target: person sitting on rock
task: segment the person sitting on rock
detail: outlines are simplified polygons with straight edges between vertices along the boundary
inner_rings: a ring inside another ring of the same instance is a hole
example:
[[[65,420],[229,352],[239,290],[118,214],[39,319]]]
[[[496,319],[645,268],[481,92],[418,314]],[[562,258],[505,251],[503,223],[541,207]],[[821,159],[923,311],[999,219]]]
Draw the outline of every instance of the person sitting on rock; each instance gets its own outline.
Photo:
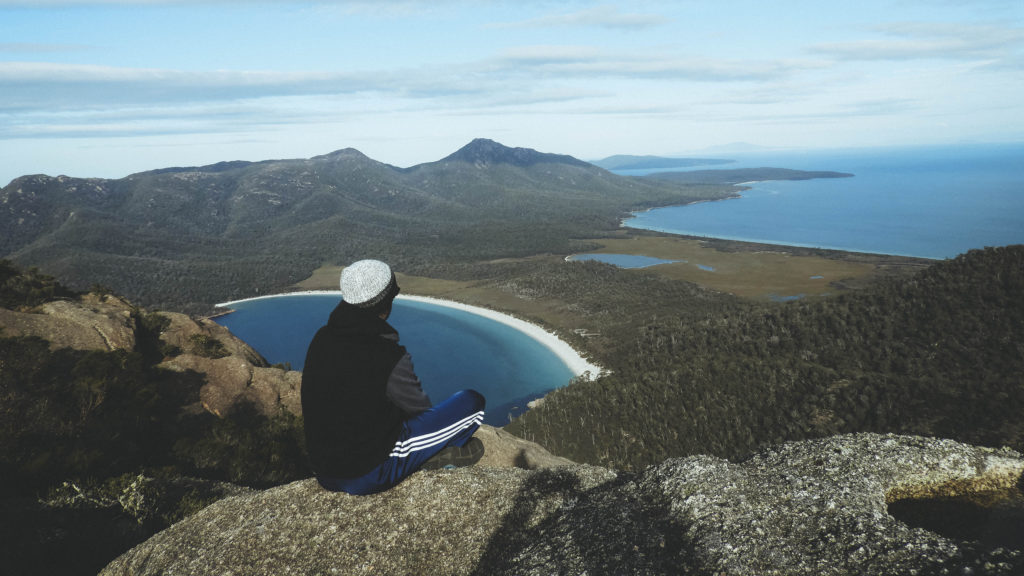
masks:
[[[302,380],[301,395],[307,451],[315,475],[323,488],[355,494],[371,494],[389,489],[419,469],[466,465],[477,462],[483,453],[483,444],[473,436],[484,418],[485,397],[473,390],[462,390],[434,407],[415,373],[410,355],[399,343],[399,333],[387,322],[399,287],[390,266],[377,260],[361,260],[344,269],[340,277],[342,300],[332,312],[326,325],[318,330],[307,351]]]

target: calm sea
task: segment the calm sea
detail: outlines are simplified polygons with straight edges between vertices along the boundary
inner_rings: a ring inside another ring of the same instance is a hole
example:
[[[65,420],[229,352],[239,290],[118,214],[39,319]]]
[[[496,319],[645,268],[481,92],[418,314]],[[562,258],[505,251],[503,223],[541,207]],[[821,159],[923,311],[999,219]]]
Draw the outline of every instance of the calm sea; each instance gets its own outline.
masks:
[[[509,418],[525,410],[527,402],[568,383],[574,374],[553,352],[532,338],[506,325],[481,316],[453,308],[400,299],[396,301],[389,322],[399,331],[402,343],[412,355],[416,371],[427,393],[435,403],[464,388],[475,388],[487,398],[486,423],[500,426],[508,423]],[[289,362],[294,370],[302,370],[308,344],[339,301],[339,296],[303,294],[249,300],[232,304],[233,313],[215,319],[258,351],[271,363]]]
[[[923,257],[937,259],[950,258],[974,248],[1024,243],[1024,144],[891,148],[729,155],[737,160],[734,164],[678,169],[773,167],[809,170],[826,170],[853,173],[853,178],[760,182],[741,194],[743,198],[656,209],[636,214],[624,222],[625,226],[682,234],[787,245]],[[635,170],[621,174],[640,175]]]

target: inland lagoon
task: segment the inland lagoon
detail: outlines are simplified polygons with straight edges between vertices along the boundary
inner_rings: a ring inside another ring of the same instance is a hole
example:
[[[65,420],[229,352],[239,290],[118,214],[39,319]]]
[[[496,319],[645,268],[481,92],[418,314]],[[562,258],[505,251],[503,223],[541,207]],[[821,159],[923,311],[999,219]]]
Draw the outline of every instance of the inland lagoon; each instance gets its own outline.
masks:
[[[563,341],[538,326],[489,310],[441,300],[401,295],[396,300],[389,322],[399,331],[401,342],[410,352],[425,391],[435,403],[464,388],[475,388],[488,399],[486,423],[501,426],[526,409],[526,404],[554,389],[567,385],[573,378],[586,375],[596,376],[601,369],[589,363]],[[274,363],[289,363],[292,369],[301,370],[309,342],[340,300],[340,293],[327,291],[285,294],[218,304],[234,311],[214,319]]]
[[[564,259],[570,262],[597,261],[625,269],[640,269],[665,264],[690,263],[686,260],[669,260],[643,255],[611,253],[582,253],[568,256]],[[696,263],[691,264],[704,271],[712,272],[715,270],[712,266]]]
[[[577,254],[566,257],[566,261],[589,261],[593,260],[613,265],[620,268],[631,269],[635,269],[644,268],[657,265],[679,262],[678,260],[668,260],[641,255],[623,254],[593,253],[587,254]]]

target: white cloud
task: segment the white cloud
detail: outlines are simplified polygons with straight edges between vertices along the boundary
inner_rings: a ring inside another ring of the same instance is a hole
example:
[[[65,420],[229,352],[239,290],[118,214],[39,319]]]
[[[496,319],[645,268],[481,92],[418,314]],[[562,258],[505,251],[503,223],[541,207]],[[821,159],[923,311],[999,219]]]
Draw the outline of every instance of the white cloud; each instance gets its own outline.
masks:
[[[521,21],[495,24],[494,27],[505,28],[563,27],[572,26],[580,26],[627,30],[640,30],[660,26],[668,23],[672,20],[659,14],[622,13],[615,6],[603,5],[575,12],[543,16]]]
[[[280,96],[329,95],[383,92],[397,96],[434,97],[443,94],[466,94],[478,91],[451,74],[440,70],[395,70],[375,72],[259,71],[212,70],[199,72],[149,68],[131,68],[108,66],[28,62],[0,62],[0,111],[43,109],[87,108],[98,106],[128,106],[141,103],[156,104],[238,100]]]
[[[775,80],[798,71],[822,68],[826,63],[809,60],[785,60],[726,59],[706,56],[687,56],[662,51],[610,52],[587,46],[525,46],[507,50],[491,60],[491,68],[513,74],[531,74],[546,77],[645,78],[710,82],[749,81]]]
[[[69,44],[49,43],[34,43],[22,42],[18,43],[6,42],[0,42],[0,54],[6,53],[11,54],[29,54],[79,52],[94,49],[90,46]]]
[[[633,52],[608,51],[590,46],[520,46],[480,60],[445,66],[362,71],[184,70],[43,62],[0,62],[0,112],[43,110],[47,111],[237,101],[276,97],[331,96],[375,93],[393,98],[451,99],[452,104],[477,106],[517,98],[544,102],[544,94],[558,94],[550,100],[567,100],[567,94],[593,92],[586,82],[648,80],[666,83],[689,82],[772,82],[799,72],[822,67],[821,62],[786,60],[747,60],[681,56],[668,52],[637,51]],[[584,83],[570,90],[566,83]]]
[[[972,60],[1002,58],[1021,48],[1024,43],[1024,29],[997,25],[981,25],[938,23],[894,23],[874,28],[886,38],[823,44],[813,47],[811,51],[842,60],[897,60],[930,59]]]

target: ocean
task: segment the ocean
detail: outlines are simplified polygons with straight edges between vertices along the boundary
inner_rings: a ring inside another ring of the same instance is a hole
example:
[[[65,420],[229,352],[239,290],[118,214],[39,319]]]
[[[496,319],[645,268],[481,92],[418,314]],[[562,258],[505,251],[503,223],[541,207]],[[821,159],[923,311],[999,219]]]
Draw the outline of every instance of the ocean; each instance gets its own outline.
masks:
[[[401,342],[410,353],[424,389],[436,404],[464,387],[476,389],[487,398],[485,423],[501,426],[526,409],[526,403],[568,383],[575,374],[556,354],[533,338],[505,324],[463,310],[399,298],[395,303],[389,322],[399,331]],[[214,319],[255,349],[271,363],[290,363],[292,369],[302,370],[309,342],[339,301],[339,296],[328,294],[296,294],[231,303],[234,312]]]
[[[665,171],[766,167],[847,172],[855,177],[798,181],[768,181],[751,184],[741,198],[656,209],[637,213],[623,222],[624,226],[680,234],[775,244],[943,259],[977,248],[1024,243],[1024,144],[980,145],[858,149],[803,152],[772,152],[726,155],[736,163],[660,170]],[[651,171],[619,171],[627,175],[643,175]]]

